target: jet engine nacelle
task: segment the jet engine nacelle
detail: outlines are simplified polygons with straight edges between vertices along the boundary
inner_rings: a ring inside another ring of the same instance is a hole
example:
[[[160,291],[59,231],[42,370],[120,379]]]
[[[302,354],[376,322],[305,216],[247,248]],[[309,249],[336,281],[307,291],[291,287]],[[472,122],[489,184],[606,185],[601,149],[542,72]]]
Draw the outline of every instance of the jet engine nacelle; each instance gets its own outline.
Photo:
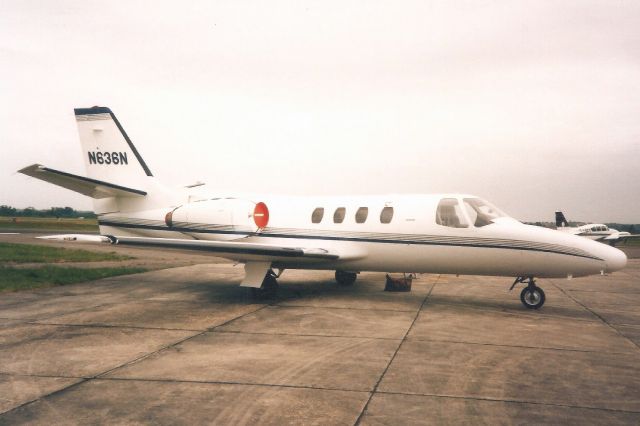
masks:
[[[196,201],[182,205],[167,213],[165,217],[165,222],[168,227],[189,234],[197,234],[199,239],[224,240],[231,240],[245,237],[246,233],[257,232],[267,226],[269,219],[269,212],[265,203],[241,199],[225,198]]]

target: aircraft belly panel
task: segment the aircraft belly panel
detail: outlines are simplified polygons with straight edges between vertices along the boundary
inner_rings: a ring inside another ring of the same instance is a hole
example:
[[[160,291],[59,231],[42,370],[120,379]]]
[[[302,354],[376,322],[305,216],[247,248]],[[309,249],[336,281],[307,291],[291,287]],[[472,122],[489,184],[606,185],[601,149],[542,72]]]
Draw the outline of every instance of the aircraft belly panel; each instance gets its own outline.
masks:
[[[318,265],[318,270],[330,265],[339,269],[359,271],[434,273],[477,275],[512,276],[565,277],[569,274],[576,276],[599,272],[602,266],[590,259],[538,251],[484,247],[432,246],[409,244],[383,244],[367,243],[367,257],[356,260],[337,261]],[[310,265],[296,261],[295,263],[286,261],[281,264],[287,268],[306,267]]]

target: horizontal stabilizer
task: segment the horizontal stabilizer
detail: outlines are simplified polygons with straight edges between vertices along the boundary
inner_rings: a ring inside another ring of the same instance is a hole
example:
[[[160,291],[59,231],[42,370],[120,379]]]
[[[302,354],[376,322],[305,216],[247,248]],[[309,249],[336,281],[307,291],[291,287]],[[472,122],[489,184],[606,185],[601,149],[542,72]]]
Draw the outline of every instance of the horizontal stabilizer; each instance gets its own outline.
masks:
[[[76,175],[53,169],[37,164],[33,164],[18,171],[26,175],[51,183],[96,199],[119,196],[124,197],[141,196],[145,196],[146,192],[141,190],[129,188],[107,182]]]

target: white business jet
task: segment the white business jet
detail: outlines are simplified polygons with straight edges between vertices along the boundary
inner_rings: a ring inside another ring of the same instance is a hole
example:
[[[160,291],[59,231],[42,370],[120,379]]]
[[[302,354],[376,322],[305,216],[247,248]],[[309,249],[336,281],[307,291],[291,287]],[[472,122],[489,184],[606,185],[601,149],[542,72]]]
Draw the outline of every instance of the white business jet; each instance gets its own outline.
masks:
[[[638,238],[640,235],[634,234],[624,231],[619,231],[604,224],[591,223],[573,227],[570,226],[562,211],[555,211],[556,229],[560,231],[587,238],[597,241],[607,243],[613,246],[620,241],[625,241],[630,238]]]
[[[522,224],[480,197],[462,194],[354,196],[328,197],[290,197],[223,193],[205,194],[200,187],[170,188],[158,182],[111,110],[105,107],[75,109],[87,176],[79,176],[36,164],[23,168],[20,172],[83,194],[93,198],[101,236],[53,236],[60,239],[94,239],[115,244],[199,250],[244,263],[246,274],[240,286],[250,287],[257,295],[273,292],[277,285],[277,279],[285,269],[335,270],[336,281],[342,285],[352,285],[361,271],[487,275],[516,277],[511,288],[520,283],[526,284],[521,293],[521,301],[527,308],[538,309],[545,303],[545,293],[535,283],[534,277],[573,277],[617,271],[626,265],[627,258],[621,250],[569,234]]]

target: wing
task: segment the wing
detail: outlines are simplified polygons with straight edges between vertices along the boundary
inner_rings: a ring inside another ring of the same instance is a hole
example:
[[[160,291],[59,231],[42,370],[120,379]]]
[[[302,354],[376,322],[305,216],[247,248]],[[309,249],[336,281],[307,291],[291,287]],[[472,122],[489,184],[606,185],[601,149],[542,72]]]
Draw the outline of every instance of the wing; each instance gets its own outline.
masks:
[[[234,241],[213,241],[139,237],[120,237],[100,235],[67,234],[39,237],[45,239],[54,240],[84,242],[107,242],[112,244],[132,246],[176,248],[216,253],[217,256],[245,263],[245,277],[240,286],[261,288],[264,277],[271,270],[272,265],[294,259],[314,263],[331,262],[341,260],[345,261],[365,257],[366,253],[362,249],[350,248],[341,248],[340,252],[323,248],[293,247]]]
[[[97,242],[110,243],[111,241],[108,237],[100,235],[88,234],[63,234],[61,235],[56,235],[42,236],[36,237],[37,239],[52,240],[63,241],[84,242],[95,243]]]
[[[214,241],[159,238],[133,237],[115,237],[107,236],[113,244],[123,245],[153,247],[166,247],[213,252],[234,259],[241,260],[248,256],[256,256],[268,258],[274,260],[273,258],[303,258],[325,260],[336,260],[341,257],[337,254],[321,248],[316,248],[288,247],[265,244],[250,243],[234,241]]]
[[[321,248],[297,247],[291,247],[234,241],[214,241],[160,238],[136,237],[120,237],[100,235],[76,234],[63,234],[38,237],[36,238],[51,240],[81,242],[99,242],[130,246],[177,248],[189,250],[211,252],[229,259],[242,261],[255,259],[274,261],[293,258],[301,258],[319,260],[325,260],[352,259],[360,257],[354,253],[348,255],[344,253],[341,255],[333,251]]]
[[[128,197],[137,196],[145,196],[147,192],[139,190],[125,187],[98,180],[93,179],[49,168],[39,164],[33,164],[18,171],[26,175],[54,184],[96,199],[118,196],[124,196]]]

